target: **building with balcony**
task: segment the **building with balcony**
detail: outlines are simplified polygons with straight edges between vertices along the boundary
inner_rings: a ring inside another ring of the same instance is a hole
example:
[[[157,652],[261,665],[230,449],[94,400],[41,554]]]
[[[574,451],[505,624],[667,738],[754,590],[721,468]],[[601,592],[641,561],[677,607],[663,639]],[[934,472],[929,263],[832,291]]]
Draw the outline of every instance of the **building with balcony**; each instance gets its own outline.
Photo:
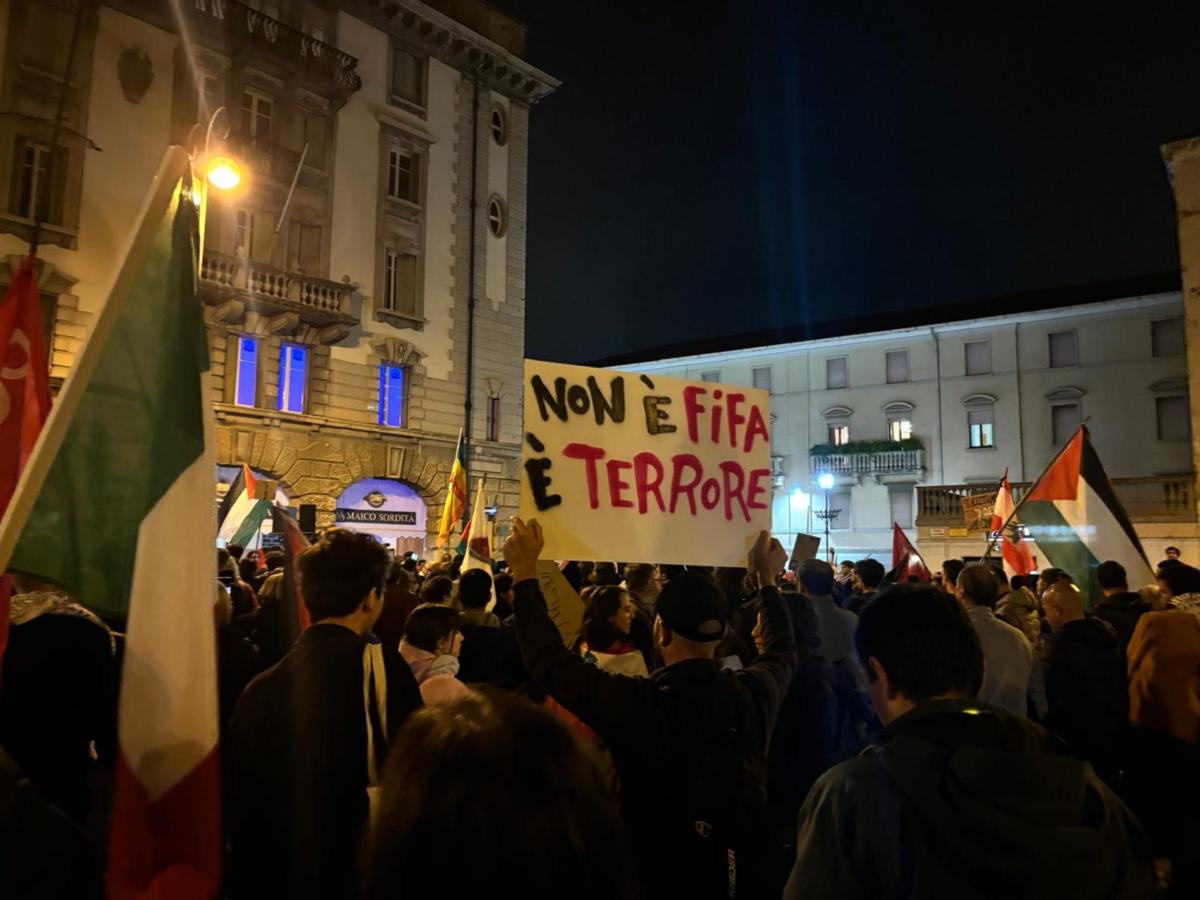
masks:
[[[1006,471],[1019,492],[1040,473],[1081,422],[1087,422],[1096,447],[1152,558],[1159,559],[1166,544],[1181,546],[1188,561],[1200,562],[1193,466],[1183,300],[1178,290],[1149,290],[1136,296],[1118,296],[1091,289],[1054,297],[1016,298],[991,308],[1028,308],[1024,312],[697,354],[677,355],[615,366],[634,371],[764,388],[770,392],[773,423],[773,528],[788,542],[800,531],[824,537],[823,511],[830,512],[830,539],[838,559],[876,558],[890,566],[892,523],[899,523],[933,565],[945,558],[981,556],[987,545],[986,525],[972,519],[963,498],[993,495]],[[825,472],[833,478],[828,492],[817,484]]]
[[[178,0],[102,0],[13,0],[0,15],[0,283],[15,270],[40,219],[40,280],[56,385],[67,373],[115,275],[136,212],[167,144],[211,145],[241,162],[243,184],[229,194],[210,193],[199,284],[208,322],[222,478],[246,462],[290,504],[314,504],[319,527],[348,522],[405,549],[419,549],[436,526],[459,430],[467,429],[471,480],[486,475],[486,493],[504,521],[516,510],[521,418],[529,110],[558,84],[524,60],[524,26],[480,0]]]

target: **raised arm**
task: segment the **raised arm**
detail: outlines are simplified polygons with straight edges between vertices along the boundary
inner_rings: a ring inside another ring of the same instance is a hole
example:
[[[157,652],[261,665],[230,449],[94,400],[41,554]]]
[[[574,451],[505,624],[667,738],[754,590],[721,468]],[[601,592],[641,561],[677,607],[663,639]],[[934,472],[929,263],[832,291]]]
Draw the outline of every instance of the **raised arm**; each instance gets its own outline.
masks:
[[[777,539],[770,538],[768,532],[762,531],[749,556],[749,569],[759,586],[759,614],[761,618],[764,650],[754,663],[739,673],[739,677],[754,691],[768,729],[772,728],[788,687],[797,669],[799,658],[789,614],[775,585],[777,575],[786,562],[787,554]]]
[[[526,524],[518,518],[513,520],[513,530],[503,547],[504,556],[513,573],[515,593],[514,608],[515,628],[525,666],[534,681],[610,743],[619,734],[624,734],[637,727],[636,719],[648,707],[644,695],[654,692],[649,680],[609,674],[572,653],[564,646],[560,633],[550,617],[537,577],[537,561],[544,542],[540,526],[535,519]]]

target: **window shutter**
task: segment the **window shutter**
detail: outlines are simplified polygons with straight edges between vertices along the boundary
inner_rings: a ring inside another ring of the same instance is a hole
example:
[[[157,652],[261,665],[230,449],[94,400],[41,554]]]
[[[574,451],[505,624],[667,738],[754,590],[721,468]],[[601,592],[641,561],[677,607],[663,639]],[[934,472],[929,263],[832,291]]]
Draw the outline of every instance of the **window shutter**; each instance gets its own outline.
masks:
[[[827,389],[839,389],[846,388],[848,384],[848,372],[847,359],[843,357],[841,358],[826,359],[826,373]]]
[[[24,214],[22,207],[22,191],[27,141],[21,137],[16,137],[14,144],[10,184],[8,209],[10,213],[19,216]]]
[[[1052,405],[1052,435],[1055,445],[1063,445],[1071,438],[1078,429],[1081,422],[1081,411],[1079,403]]]
[[[1156,397],[1157,437],[1161,440],[1188,440],[1190,419],[1187,397],[1183,396]]]
[[[911,488],[904,485],[903,489],[899,487],[889,490],[889,497],[890,513],[892,522],[906,528],[912,527],[913,521],[913,497]]]
[[[1155,321],[1151,322],[1152,355],[1156,357],[1182,354],[1184,350],[1184,331],[1182,318],[1175,318]]]
[[[1077,364],[1077,340],[1075,331],[1067,331],[1049,334],[1049,367],[1069,367]]]
[[[771,392],[772,386],[772,368],[768,366],[766,367],[757,367],[752,369],[753,387]]]
[[[966,362],[966,375],[990,374],[992,367],[990,340],[982,340],[980,341],[970,341],[965,344]]]
[[[899,383],[905,383],[910,380],[908,350],[886,352],[886,379],[888,384]]]
[[[709,383],[720,383],[720,372],[705,372],[701,374],[701,381]]]

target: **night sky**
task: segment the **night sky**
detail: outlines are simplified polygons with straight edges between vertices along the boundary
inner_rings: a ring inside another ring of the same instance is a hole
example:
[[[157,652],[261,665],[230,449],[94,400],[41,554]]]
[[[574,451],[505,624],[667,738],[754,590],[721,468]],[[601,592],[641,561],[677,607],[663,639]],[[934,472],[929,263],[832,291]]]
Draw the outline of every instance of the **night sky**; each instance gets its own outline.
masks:
[[[1200,4],[1178,2],[1129,18],[1075,15],[1062,4],[878,2],[623,2],[619,0],[513,0],[505,4],[528,22],[530,61],[564,81],[561,89],[532,110],[526,352],[533,357],[581,363],[695,341],[764,332],[791,337],[848,319],[894,323],[898,312],[956,305],[984,315],[1006,311],[987,300],[1030,291],[1174,272],[1178,267],[1173,205],[1159,145],[1200,133]]]

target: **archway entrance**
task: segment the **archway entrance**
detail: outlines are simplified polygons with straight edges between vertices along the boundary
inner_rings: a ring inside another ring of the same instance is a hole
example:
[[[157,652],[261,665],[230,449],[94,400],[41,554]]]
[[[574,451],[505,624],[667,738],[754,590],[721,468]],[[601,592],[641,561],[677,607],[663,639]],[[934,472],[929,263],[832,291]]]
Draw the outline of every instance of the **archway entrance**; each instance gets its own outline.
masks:
[[[392,548],[399,555],[410,552],[424,555],[426,532],[426,505],[419,492],[405,483],[389,479],[370,478],[355,482],[338,497],[335,510],[335,526],[372,534],[381,542]]]

